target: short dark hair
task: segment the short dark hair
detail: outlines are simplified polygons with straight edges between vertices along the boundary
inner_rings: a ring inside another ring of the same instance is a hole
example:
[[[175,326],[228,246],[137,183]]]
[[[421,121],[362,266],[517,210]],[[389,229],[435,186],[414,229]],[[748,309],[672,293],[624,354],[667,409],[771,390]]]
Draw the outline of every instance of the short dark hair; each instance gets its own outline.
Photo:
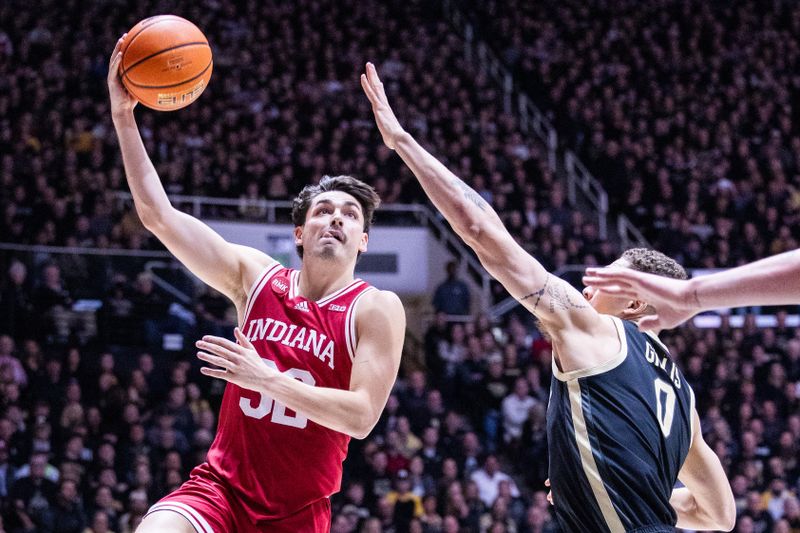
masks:
[[[324,175],[318,184],[305,186],[293,201],[292,214],[292,221],[295,226],[303,226],[305,222],[307,213],[315,197],[322,193],[332,191],[340,191],[351,195],[357,200],[361,207],[364,218],[364,232],[368,233],[373,220],[373,215],[380,203],[380,198],[374,188],[360,180],[348,175],[331,176]],[[296,246],[297,252],[302,259],[303,255],[303,246]]]
[[[657,251],[645,248],[635,248],[626,250],[622,255],[621,258],[629,262],[633,270],[639,271],[675,279],[686,280],[688,276],[685,270],[678,262],[662,253]]]

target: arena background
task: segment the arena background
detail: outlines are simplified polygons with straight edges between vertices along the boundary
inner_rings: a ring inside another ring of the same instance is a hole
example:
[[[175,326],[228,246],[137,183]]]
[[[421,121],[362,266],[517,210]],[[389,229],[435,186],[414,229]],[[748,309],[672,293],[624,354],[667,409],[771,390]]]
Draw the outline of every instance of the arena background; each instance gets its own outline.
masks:
[[[357,78],[367,60],[376,62],[401,123],[495,207],[514,236],[548,268],[578,285],[584,265],[606,264],[629,246],[653,246],[700,274],[797,248],[800,174],[800,5],[790,1],[610,0],[528,0],[160,1],[3,0],[0,4],[0,511],[4,532],[131,532],[149,505],[184,481],[212,441],[223,385],[200,375],[192,344],[203,333],[231,335],[235,314],[227,301],[191,276],[143,229],[131,205],[110,117],[105,80],[109,55],[119,35],[145,16],[169,12],[191,19],[208,35],[216,61],[210,86],[196,103],[173,114],[136,110],[147,148],[174,203],[231,235],[297,265],[289,236],[287,201],[303,186],[327,174],[352,174],[373,184],[387,205],[378,212],[373,248],[359,263],[358,276],[402,294],[410,320],[400,378],[378,425],[367,439],[351,442],[341,493],[333,497],[333,532],[556,532],[546,495],[547,451],[544,422],[550,372],[550,347],[533,323],[483,271],[426,202],[411,173],[382,144]],[[704,436],[722,460],[737,499],[737,532],[799,532],[800,350],[796,306],[711,313],[662,336],[696,393]],[[455,261],[454,277],[446,279],[447,262]]]

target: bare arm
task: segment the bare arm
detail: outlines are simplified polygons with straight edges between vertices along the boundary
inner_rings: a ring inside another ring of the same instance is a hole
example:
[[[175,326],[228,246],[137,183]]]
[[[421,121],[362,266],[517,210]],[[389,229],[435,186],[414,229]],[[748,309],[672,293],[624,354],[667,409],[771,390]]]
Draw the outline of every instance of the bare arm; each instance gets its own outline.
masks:
[[[702,311],[716,308],[755,305],[771,305],[794,304],[800,302],[800,250],[795,250],[711,275],[698,277],[688,281],[673,280],[626,269],[609,268],[605,269],[588,269],[584,282],[613,294],[646,300],[656,308],[658,314],[641,320],[641,328],[662,329],[673,327]]]
[[[718,457],[703,439],[698,416],[695,411],[693,415],[694,437],[693,442],[678,478],[686,487],[673,490],[670,502],[678,515],[677,527],[686,529],[731,531],[735,524],[736,512],[734,499],[730,485]]]
[[[484,267],[516,298],[548,326],[552,335],[559,336],[563,330],[581,330],[588,333],[595,333],[597,328],[616,336],[610,320],[598,320],[598,315],[577,290],[566,282],[552,275],[513,239],[494,210],[472,189],[417,143],[411,135],[402,129],[388,103],[384,90],[373,65],[368,63],[366,74],[361,77],[362,86],[372,105],[376,121],[386,145],[397,152],[417,178],[427,195],[463,240],[475,251]]]
[[[200,359],[224,369],[203,367],[201,373],[237,384],[244,388],[261,392],[321,425],[357,438],[365,438],[377,422],[397,376],[405,331],[405,314],[399,298],[387,290],[364,295],[357,308],[356,327],[358,343],[356,348],[349,391],[308,385],[265,365],[247,338],[237,328],[235,332],[239,345],[223,338],[207,336],[197,343],[198,348],[205,351],[197,354]]]
[[[174,208],[168,198],[155,169],[147,154],[136,124],[133,110],[137,102],[126,90],[119,79],[118,70],[121,57],[119,50],[122,42],[120,38],[113,52],[109,68],[108,83],[111,102],[112,118],[118,137],[127,179],[138,215],[147,229],[156,235],[163,244],[191,271],[201,279],[230,298],[240,307],[246,298],[246,292],[257,273],[273,259],[255,249],[228,243],[204,223]]]

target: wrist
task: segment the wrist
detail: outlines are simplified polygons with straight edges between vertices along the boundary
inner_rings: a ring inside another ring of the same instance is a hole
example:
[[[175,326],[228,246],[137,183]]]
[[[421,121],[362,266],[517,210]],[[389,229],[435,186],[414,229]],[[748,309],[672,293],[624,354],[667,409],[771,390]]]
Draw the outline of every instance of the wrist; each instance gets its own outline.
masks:
[[[122,125],[130,123],[134,120],[133,109],[126,109],[124,110],[112,110],[112,121],[115,125],[119,124]]]
[[[687,288],[686,293],[684,296],[684,301],[687,306],[692,310],[699,311],[703,309],[700,297],[700,286],[698,278],[694,278],[689,280],[686,286]]]
[[[280,387],[280,381],[282,377],[286,377],[280,372],[267,367],[267,371],[265,372],[260,380],[260,392],[270,397],[274,397]]]

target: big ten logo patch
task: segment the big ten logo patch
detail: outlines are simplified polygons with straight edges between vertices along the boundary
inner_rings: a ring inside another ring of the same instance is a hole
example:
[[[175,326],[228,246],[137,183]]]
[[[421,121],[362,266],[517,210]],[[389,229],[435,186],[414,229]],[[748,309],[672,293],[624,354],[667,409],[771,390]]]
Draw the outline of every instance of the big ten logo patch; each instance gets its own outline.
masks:
[[[201,80],[189,89],[173,93],[158,93],[158,106],[171,106],[187,104],[197,98],[203,91],[205,86],[205,80]]]
[[[327,308],[331,311],[339,312],[343,312],[347,310],[347,306],[334,304],[330,304]]]

